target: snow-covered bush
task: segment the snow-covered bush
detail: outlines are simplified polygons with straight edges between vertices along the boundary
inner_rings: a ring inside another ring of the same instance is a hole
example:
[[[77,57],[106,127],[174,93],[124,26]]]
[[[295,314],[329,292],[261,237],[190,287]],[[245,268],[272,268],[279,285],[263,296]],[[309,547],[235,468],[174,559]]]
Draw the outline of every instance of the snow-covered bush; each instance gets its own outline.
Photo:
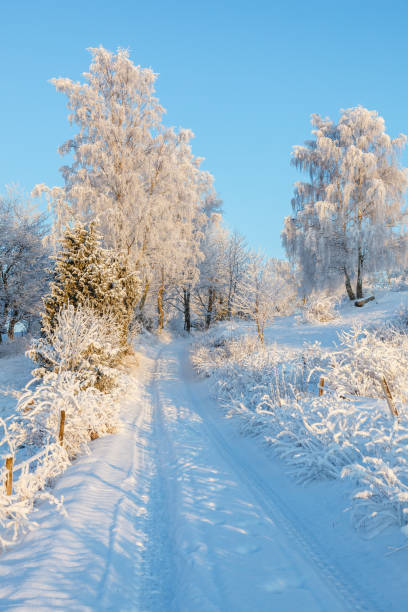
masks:
[[[301,351],[289,351],[276,345],[263,345],[256,336],[228,337],[223,334],[219,335],[205,336],[195,346],[191,356],[194,367],[201,374],[207,376],[215,376],[219,392],[227,403],[231,398],[242,397],[251,404],[253,410],[265,394],[269,394],[280,405],[285,398],[295,398],[306,392],[311,384],[317,385],[318,373],[322,367],[320,344],[305,345]]]
[[[56,314],[56,325],[47,338],[33,339],[28,355],[45,365],[34,371],[34,376],[43,377],[47,371],[59,373],[66,371],[75,372],[82,386],[93,386],[101,390],[109,390],[114,385],[116,372],[114,368],[123,354],[123,347],[121,343],[121,330],[115,318],[108,314],[98,315],[95,310],[87,306],[80,306],[76,308],[71,303]]]
[[[63,471],[78,454],[87,451],[89,441],[107,433],[112,433],[120,427],[118,404],[126,389],[130,378],[116,367],[123,352],[121,340],[121,331],[114,318],[107,315],[98,316],[94,309],[69,305],[56,314],[56,325],[47,338],[34,341],[32,350],[39,354],[48,367],[39,372],[26,386],[22,392],[10,392],[18,398],[16,414],[7,422],[0,420],[0,461],[3,466],[6,458],[12,456],[19,472],[12,495],[7,496],[5,490],[0,488],[0,547],[4,547],[17,539],[20,534],[33,526],[31,515],[36,499],[46,499],[61,507],[61,502],[55,498],[48,489],[54,478]],[[59,439],[61,412],[65,411],[65,425],[62,445]],[[5,471],[0,471],[0,479],[4,481]]]
[[[364,531],[370,536],[374,536],[386,528],[393,525],[404,526],[408,524],[408,460],[406,448],[408,430],[404,427],[403,444],[395,444],[395,450],[393,459],[388,461],[380,457],[365,456],[362,464],[355,464],[345,467],[342,472],[342,477],[347,477],[357,481],[358,489],[354,496],[352,509],[353,521],[356,527]]]
[[[48,373],[39,385],[29,388],[21,395],[17,406],[25,433],[24,444],[40,447],[57,442],[61,410],[65,411],[65,422],[64,445],[70,459],[74,457],[85,450],[90,439],[106,433],[111,433],[119,428],[119,417],[114,395],[100,392],[93,386],[83,387],[83,378],[75,372],[69,371],[63,371],[59,373]]]
[[[301,314],[298,318],[299,322],[304,323],[324,323],[332,321],[339,318],[338,312],[334,309],[338,303],[339,299],[337,296],[327,295],[320,293],[313,293],[307,297],[302,307]]]
[[[12,417],[7,420],[0,419],[0,462],[3,467],[7,457],[13,457],[15,463],[22,465],[18,479],[14,481],[13,495],[6,495],[5,482],[7,473],[6,469],[0,469],[0,480],[2,484],[0,491],[0,550],[13,543],[22,534],[32,529],[35,524],[32,520],[31,514],[34,509],[35,502],[40,499],[45,499],[55,504],[61,509],[61,501],[54,497],[50,491],[45,491],[45,485],[55,476],[63,471],[69,463],[67,452],[62,446],[56,443],[47,444],[40,452],[37,446],[30,448],[26,444],[26,432],[23,425],[18,418]],[[33,457],[32,462],[29,457]]]
[[[407,379],[408,365],[408,331],[401,326],[394,326],[390,325],[371,329],[355,326],[349,331],[342,331],[339,336],[340,342],[337,350],[327,354],[328,366],[324,374],[327,381],[327,385],[341,395],[353,395],[378,398],[384,398],[384,393],[381,382],[384,376],[394,398],[404,404],[408,401],[408,383]]]

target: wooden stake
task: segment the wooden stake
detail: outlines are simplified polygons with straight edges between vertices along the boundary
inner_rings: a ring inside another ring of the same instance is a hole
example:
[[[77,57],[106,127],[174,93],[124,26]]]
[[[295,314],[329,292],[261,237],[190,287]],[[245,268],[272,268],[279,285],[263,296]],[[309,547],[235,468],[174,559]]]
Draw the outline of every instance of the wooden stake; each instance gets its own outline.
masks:
[[[12,495],[13,477],[13,457],[9,457],[7,458],[6,459],[6,468],[8,471],[6,478],[6,484],[5,482],[6,490],[6,495],[8,496]]]
[[[320,378],[319,387],[319,396],[322,396],[323,394],[324,382],[324,377],[322,377]]]
[[[387,382],[384,376],[383,376],[381,380],[381,384],[384,392],[385,397],[391,413],[393,417],[395,417],[399,419],[399,415],[396,407],[391,393]]]
[[[60,417],[59,436],[59,440],[61,446],[63,443],[64,432],[65,418],[65,410],[61,410]]]

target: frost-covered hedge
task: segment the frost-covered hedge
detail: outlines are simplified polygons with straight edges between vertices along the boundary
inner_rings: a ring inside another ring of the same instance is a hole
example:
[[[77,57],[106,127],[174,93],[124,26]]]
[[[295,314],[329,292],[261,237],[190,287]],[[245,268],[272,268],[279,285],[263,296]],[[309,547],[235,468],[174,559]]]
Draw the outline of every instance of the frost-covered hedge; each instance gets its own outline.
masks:
[[[358,329],[342,334],[339,346],[332,352],[324,352],[317,344],[292,353],[273,346],[263,347],[253,339],[217,337],[216,329],[193,348],[192,359],[196,370],[214,380],[218,397],[229,414],[238,418],[242,431],[249,435],[258,436],[286,462],[295,478],[303,484],[318,479],[350,478],[357,484],[353,497],[352,512],[355,525],[372,535],[389,525],[404,525],[408,523],[408,421],[405,409],[406,379],[408,361],[408,336],[402,327],[387,327],[371,331]],[[394,395],[400,416],[399,421],[393,418],[387,406],[378,376],[385,376]],[[321,375],[325,377],[325,390],[321,398],[318,393],[318,382]]]
[[[24,465],[16,475],[12,496],[7,496],[4,487],[0,488],[0,549],[16,540],[20,533],[30,529],[34,524],[31,517],[35,501],[40,498],[51,500],[62,509],[61,501],[54,497],[49,487],[55,477],[62,472],[78,454],[88,451],[89,440],[116,431],[120,426],[118,405],[129,381],[127,375],[116,367],[121,350],[119,331],[109,317],[101,317],[85,307],[74,308],[68,307],[58,314],[58,324],[51,338],[34,341],[31,351],[41,352],[48,367],[35,371],[36,375],[20,393],[14,392],[17,397],[16,413],[6,421],[0,421],[0,460],[3,467],[6,457],[14,456],[14,466]],[[63,445],[59,441],[59,427],[62,409],[66,413]],[[0,476],[3,483],[6,475],[3,469]]]

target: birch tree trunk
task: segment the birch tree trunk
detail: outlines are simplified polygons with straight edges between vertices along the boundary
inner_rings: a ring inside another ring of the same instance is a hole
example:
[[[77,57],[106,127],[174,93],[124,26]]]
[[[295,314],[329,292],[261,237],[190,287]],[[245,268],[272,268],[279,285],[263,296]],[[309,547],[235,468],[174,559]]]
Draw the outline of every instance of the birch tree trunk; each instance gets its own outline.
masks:
[[[142,312],[146,301],[149,289],[150,284],[148,280],[146,280],[145,283],[142,296],[139,303],[139,311]]]
[[[357,274],[356,295],[357,299],[359,299],[363,298],[363,263],[364,257],[362,253],[361,247],[359,244],[358,251],[358,265]]]
[[[205,325],[205,329],[209,329],[211,323],[212,317],[213,308],[215,297],[215,289],[211,287],[210,287],[208,291],[208,301],[206,317]]]
[[[191,316],[190,299],[191,295],[189,289],[183,289],[184,312],[184,330],[190,333],[191,329]]]
[[[18,318],[18,311],[15,309],[13,309],[8,329],[8,338],[11,340],[15,339],[14,338],[14,334],[15,326],[17,322]]]
[[[164,328],[164,311],[163,306],[164,284],[164,274],[162,270],[161,279],[161,284],[158,291],[158,296],[157,303],[159,320],[158,321],[158,329],[161,330]]]
[[[352,288],[350,278],[346,268],[344,266],[345,281],[345,285],[348,296],[351,301],[354,301],[356,298]]]

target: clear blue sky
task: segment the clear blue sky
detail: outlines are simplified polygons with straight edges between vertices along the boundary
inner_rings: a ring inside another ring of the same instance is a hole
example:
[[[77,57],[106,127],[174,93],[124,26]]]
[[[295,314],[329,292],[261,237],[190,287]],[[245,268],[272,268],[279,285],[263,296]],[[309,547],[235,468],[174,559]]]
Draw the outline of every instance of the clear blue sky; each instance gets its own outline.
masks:
[[[225,216],[229,226],[245,234],[250,244],[275,256],[281,256],[280,235],[283,217],[289,213],[293,182],[300,177],[289,165],[291,146],[302,143],[310,134],[310,113],[317,112],[337,119],[339,109],[361,104],[384,115],[390,135],[408,131],[408,2],[396,0],[390,2],[347,0],[340,2],[310,0],[242,2],[238,0],[155,2],[133,0],[52,2],[44,0],[13,1],[0,0],[0,69],[1,73],[0,110],[0,188],[15,181],[29,191],[37,183],[62,184],[58,170],[62,163],[56,149],[69,135],[65,97],[57,92],[47,80],[55,76],[66,76],[78,80],[90,64],[86,47],[102,45],[112,51],[119,46],[129,48],[133,62],[160,72],[157,91],[161,102],[167,110],[167,124],[192,128],[196,136],[193,145],[195,155],[206,157],[205,167],[215,175],[217,191],[224,201]]]

